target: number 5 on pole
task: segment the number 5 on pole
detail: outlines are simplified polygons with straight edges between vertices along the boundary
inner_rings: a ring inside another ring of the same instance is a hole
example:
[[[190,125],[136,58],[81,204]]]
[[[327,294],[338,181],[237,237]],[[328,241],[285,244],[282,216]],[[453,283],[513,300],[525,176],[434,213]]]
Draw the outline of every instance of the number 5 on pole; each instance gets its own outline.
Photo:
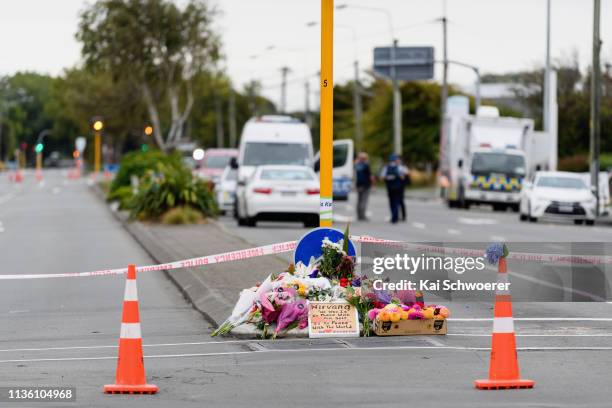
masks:
[[[321,0],[321,59],[320,110],[320,227],[331,227],[333,222],[333,202],[332,179],[333,147],[333,26],[334,0]]]

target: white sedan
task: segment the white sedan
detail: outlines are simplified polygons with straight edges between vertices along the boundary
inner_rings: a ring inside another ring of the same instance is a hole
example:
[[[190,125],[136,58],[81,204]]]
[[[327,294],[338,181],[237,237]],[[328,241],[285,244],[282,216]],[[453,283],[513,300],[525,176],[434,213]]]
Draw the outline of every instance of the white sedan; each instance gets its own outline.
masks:
[[[596,198],[579,174],[567,172],[537,172],[532,183],[525,183],[521,196],[520,207],[520,220],[535,222],[540,218],[562,218],[573,219],[575,224],[580,224],[584,222],[588,225],[593,225],[596,214]]]
[[[237,179],[237,170],[233,169],[229,166],[227,166],[220,177],[214,188],[218,206],[220,210],[223,214],[231,213],[234,208]]]
[[[302,221],[306,227],[315,227],[319,225],[319,181],[312,169],[304,166],[282,165],[265,165],[258,167],[236,199],[236,214],[239,225],[255,226],[258,221]]]

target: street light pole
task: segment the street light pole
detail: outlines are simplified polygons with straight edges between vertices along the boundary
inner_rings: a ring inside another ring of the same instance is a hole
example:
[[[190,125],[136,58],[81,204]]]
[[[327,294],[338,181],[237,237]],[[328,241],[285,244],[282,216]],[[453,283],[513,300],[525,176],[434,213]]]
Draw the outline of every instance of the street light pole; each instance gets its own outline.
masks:
[[[444,15],[441,19],[442,24],[443,28],[443,73],[441,95],[441,106],[440,110],[441,122],[440,131],[442,132],[444,120],[444,117],[446,113],[446,103],[448,96],[448,66],[447,43],[447,28],[446,5],[444,11]]]
[[[600,0],[594,0],[593,44],[592,68],[591,83],[591,100],[590,123],[590,143],[591,185],[594,190],[597,202],[596,209],[597,217],[599,214],[599,165],[600,143],[600,109],[601,87],[601,78],[600,55],[601,44],[600,33]]]
[[[393,91],[393,131],[394,153],[401,155],[402,153],[402,105],[401,94],[395,68],[396,54],[398,42],[395,36],[395,34],[392,15],[388,10],[375,7],[342,4],[335,7],[338,9],[349,9],[347,8],[378,12],[385,14],[388,21],[392,44],[390,49],[391,63],[390,72]]]
[[[551,1],[547,0],[547,10],[546,55],[544,78],[543,105],[543,130],[546,132],[550,132],[550,77],[551,72],[550,51],[551,29]]]
[[[286,94],[287,80],[287,76],[290,71],[290,68],[284,65],[281,69],[282,80],[281,83],[281,95],[280,112],[284,114],[285,112],[286,114]]]

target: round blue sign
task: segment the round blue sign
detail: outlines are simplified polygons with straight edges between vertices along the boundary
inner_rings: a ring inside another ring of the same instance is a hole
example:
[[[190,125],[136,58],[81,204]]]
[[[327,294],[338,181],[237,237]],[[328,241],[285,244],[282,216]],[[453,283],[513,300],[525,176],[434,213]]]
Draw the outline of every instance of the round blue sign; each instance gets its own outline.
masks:
[[[343,239],[344,235],[342,231],[330,228],[321,227],[313,230],[304,235],[299,241],[294,252],[294,263],[302,262],[303,264],[308,265],[311,257],[318,258],[322,255],[322,242],[326,237],[331,241],[335,243]],[[349,239],[348,252],[349,256],[356,256],[356,251],[353,244]]]

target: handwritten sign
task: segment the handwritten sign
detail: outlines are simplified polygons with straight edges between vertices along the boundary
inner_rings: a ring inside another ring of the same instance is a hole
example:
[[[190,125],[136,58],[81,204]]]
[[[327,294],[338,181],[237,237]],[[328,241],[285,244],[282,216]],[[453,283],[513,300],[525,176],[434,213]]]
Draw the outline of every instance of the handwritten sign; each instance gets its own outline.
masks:
[[[359,337],[360,333],[358,314],[357,309],[353,306],[346,302],[309,302],[308,318],[309,326],[309,338],[337,337]]]

